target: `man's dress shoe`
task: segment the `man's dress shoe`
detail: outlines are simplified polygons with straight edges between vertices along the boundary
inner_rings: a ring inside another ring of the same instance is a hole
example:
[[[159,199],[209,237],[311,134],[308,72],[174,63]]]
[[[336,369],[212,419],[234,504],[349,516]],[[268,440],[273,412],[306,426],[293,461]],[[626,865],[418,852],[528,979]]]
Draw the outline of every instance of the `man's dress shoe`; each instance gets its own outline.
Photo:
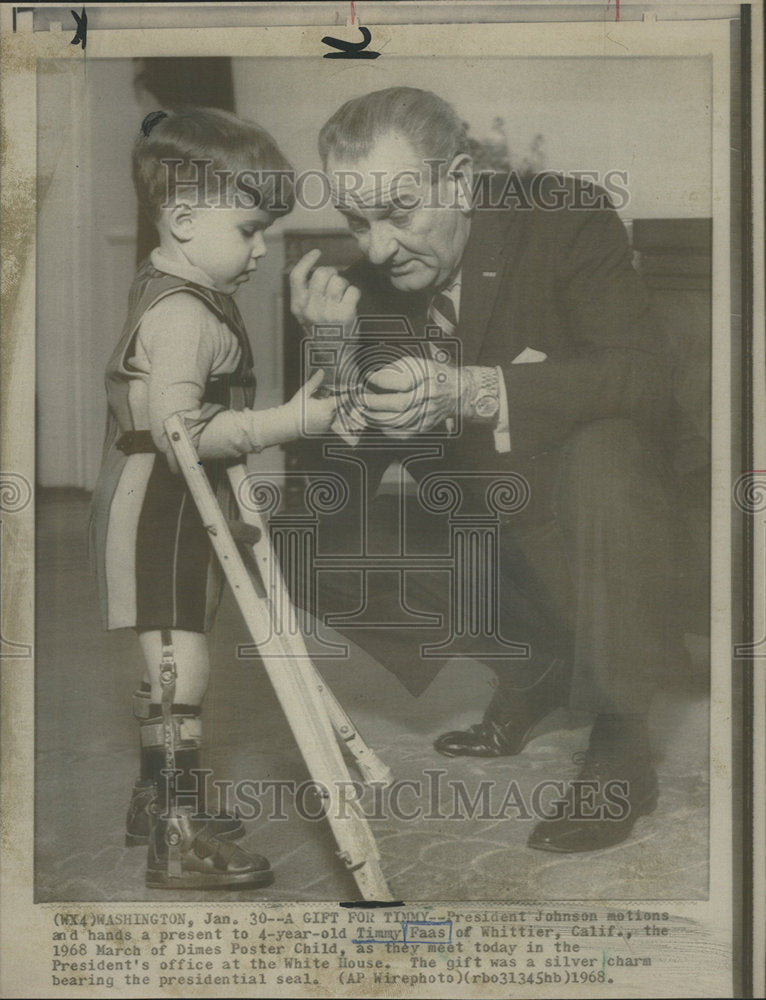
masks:
[[[629,759],[589,748],[581,771],[576,781],[570,782],[565,795],[558,806],[558,818],[544,819],[535,826],[528,840],[528,847],[556,853],[574,853],[591,851],[613,846],[625,840],[630,834],[637,819],[652,812],[656,808],[658,797],[657,776],[646,752]]]
[[[486,712],[482,722],[473,725],[467,730],[451,731],[439,736],[434,743],[435,749],[445,757],[468,756],[491,758],[516,755],[522,751],[536,725],[555,709],[568,702],[568,669],[563,660],[553,659],[534,683],[523,687],[511,687],[502,681]]]
[[[472,725],[468,730],[446,732],[438,737],[434,744],[435,750],[447,757],[467,756],[491,758],[505,756],[513,756],[521,752],[528,741],[530,731],[540,719],[535,717],[530,724],[520,730],[513,724],[502,726],[493,722],[483,722]]]

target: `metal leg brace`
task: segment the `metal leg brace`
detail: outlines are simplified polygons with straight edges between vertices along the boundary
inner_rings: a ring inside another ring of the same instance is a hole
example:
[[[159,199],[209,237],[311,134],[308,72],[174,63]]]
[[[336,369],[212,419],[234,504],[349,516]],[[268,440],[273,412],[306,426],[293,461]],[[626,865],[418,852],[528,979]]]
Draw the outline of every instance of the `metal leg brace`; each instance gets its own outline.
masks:
[[[165,777],[167,792],[167,820],[166,839],[168,846],[168,875],[172,878],[180,878],[182,873],[181,853],[182,833],[177,811],[176,796],[176,782],[175,735],[173,727],[172,708],[174,703],[177,675],[177,671],[172,642],[172,632],[168,629],[162,629],[161,634],[162,650],[160,666],[160,677],[163,739],[165,755]]]

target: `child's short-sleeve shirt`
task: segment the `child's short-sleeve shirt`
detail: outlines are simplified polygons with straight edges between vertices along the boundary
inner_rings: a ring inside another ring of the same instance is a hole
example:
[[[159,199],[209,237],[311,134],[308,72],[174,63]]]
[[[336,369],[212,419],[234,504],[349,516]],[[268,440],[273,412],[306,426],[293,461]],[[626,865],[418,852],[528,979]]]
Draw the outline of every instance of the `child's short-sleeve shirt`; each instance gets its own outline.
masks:
[[[202,272],[184,263],[169,261],[156,251],[139,270],[130,293],[128,319],[107,367],[108,424],[100,474],[91,505],[90,546],[106,628],[171,628],[206,631],[211,627],[222,584],[221,574],[196,508],[171,455],[163,424],[168,415],[181,411],[226,514],[234,513],[224,464],[253,449],[251,430],[254,387],[251,351],[242,319],[231,297],[216,290]]]

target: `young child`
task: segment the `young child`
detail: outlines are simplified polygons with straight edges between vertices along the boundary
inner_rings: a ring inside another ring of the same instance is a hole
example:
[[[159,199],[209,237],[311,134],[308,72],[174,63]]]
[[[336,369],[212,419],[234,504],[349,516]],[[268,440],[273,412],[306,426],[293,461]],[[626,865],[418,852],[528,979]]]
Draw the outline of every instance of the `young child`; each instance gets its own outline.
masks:
[[[247,280],[266,251],[263,231],[294,204],[290,167],[271,137],[260,127],[219,110],[192,108],[174,113],[154,112],[145,118],[133,151],[133,176],[139,202],[156,224],[161,243],[139,269],[130,292],[127,322],[107,368],[108,423],[101,470],[91,506],[90,541],[106,628],[135,628],[146,665],[145,679],[134,699],[134,714],[140,719],[141,769],[128,812],[127,843],[148,843],[146,885],[156,888],[214,888],[264,886],[273,880],[268,861],[230,843],[244,833],[240,820],[225,814],[207,819],[200,778],[201,708],[210,672],[206,638],[219,600],[223,577],[194,503],[177,468],[163,425],[169,414],[182,413],[208,477],[228,517],[236,510],[226,476],[226,462],[297,437],[303,429],[322,433],[331,426],[336,408],[332,398],[312,398],[323,377],[320,371],[285,405],[260,411],[251,409],[255,386],[250,345],[232,294]]]

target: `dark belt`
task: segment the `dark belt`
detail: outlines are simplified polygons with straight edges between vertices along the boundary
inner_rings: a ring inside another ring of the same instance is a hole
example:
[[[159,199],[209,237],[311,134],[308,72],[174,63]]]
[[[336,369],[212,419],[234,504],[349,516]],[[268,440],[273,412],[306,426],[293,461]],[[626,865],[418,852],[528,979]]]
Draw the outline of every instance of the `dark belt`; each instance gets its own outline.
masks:
[[[150,431],[146,430],[137,430],[123,433],[116,443],[116,448],[122,451],[124,454],[129,455],[140,453],[158,453],[158,449],[155,445]]]

